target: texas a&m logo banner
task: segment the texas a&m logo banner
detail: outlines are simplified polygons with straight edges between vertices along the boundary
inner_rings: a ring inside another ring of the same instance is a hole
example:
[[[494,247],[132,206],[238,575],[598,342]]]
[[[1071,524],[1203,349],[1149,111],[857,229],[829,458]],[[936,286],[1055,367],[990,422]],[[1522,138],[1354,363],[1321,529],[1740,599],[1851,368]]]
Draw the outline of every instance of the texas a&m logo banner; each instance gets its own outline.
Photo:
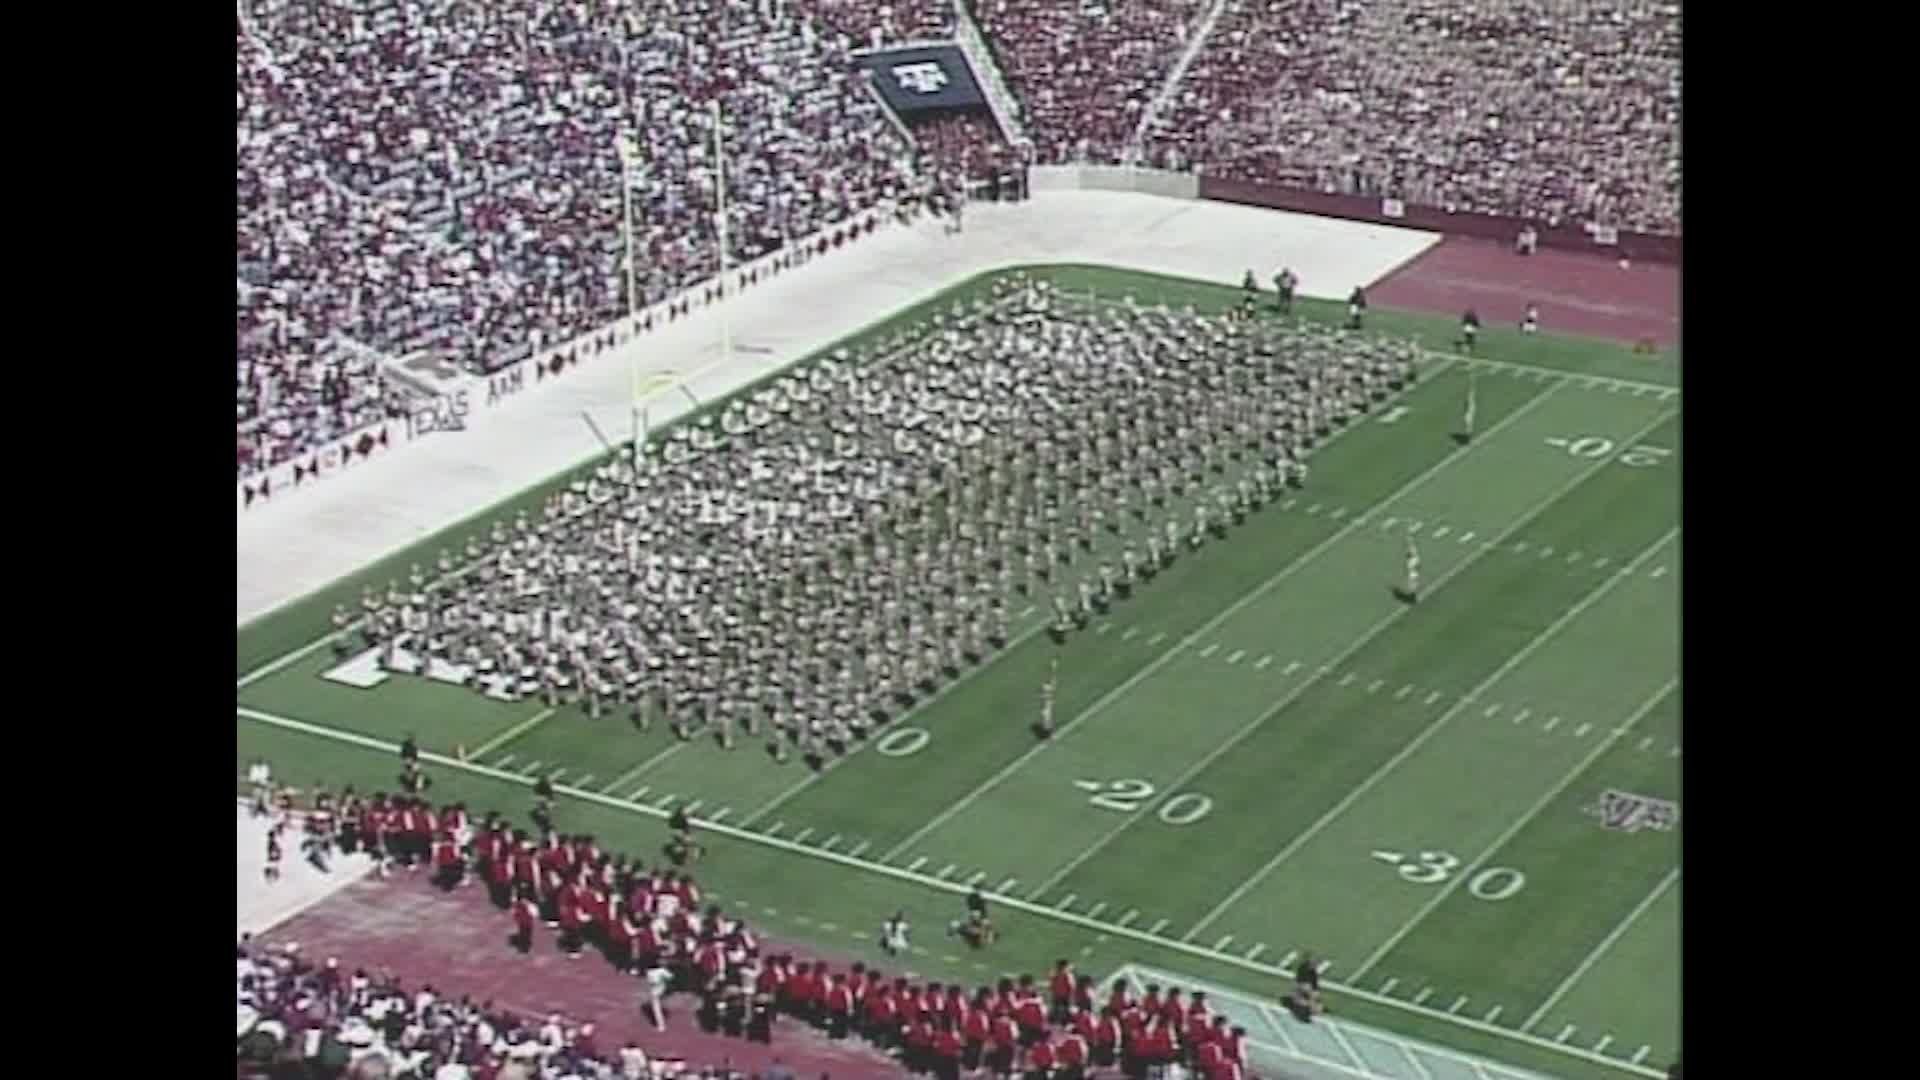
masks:
[[[872,75],[874,84],[889,107],[902,117],[923,111],[986,106],[985,98],[962,51],[955,45],[882,50],[866,53],[858,58],[858,64]]]

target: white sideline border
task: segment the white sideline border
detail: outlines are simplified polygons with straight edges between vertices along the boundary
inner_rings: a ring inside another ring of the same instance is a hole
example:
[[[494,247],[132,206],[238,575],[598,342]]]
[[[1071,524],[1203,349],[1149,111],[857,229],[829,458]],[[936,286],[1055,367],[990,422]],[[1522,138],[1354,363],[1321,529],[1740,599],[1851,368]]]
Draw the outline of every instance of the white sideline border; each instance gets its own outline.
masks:
[[[1631,1073],[1657,1080],[1665,1075],[1659,1070],[1622,1061],[1593,1051],[1389,997],[1326,979],[1323,985],[1341,995]],[[994,902],[1014,910],[1110,936],[1117,936],[1271,977],[1291,977],[1283,968],[1247,960],[1238,954],[1220,952],[1024,900],[1017,896],[986,892]],[[701,829],[730,838],[955,895],[966,895],[970,890],[960,883],[844,855],[701,819]],[[399,744],[237,705],[236,716],[283,729],[397,756]],[[531,788],[533,780],[520,775],[422,749],[420,758],[430,764]],[[656,819],[667,819],[668,813],[645,805],[557,783],[553,790],[567,797]]]

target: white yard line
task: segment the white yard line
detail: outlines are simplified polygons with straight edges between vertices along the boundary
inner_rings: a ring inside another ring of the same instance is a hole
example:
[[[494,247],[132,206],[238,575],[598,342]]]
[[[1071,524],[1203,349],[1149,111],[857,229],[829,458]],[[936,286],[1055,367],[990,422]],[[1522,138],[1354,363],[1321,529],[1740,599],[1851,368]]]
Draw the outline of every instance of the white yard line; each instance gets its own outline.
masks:
[[[1597,760],[1612,747],[1620,736],[1616,734],[1598,741],[1547,791],[1495,838],[1479,856],[1468,863],[1429,898],[1403,925],[1376,948],[1352,975],[1358,981],[1380,960],[1409,935],[1471,875],[1492,858],[1581,776]],[[1669,679],[1631,714],[1622,726],[1630,729],[1641,720],[1678,685],[1678,678]],[[1610,577],[1608,582],[1620,580]]]
[[[909,717],[930,707],[941,698],[1001,658],[1014,652],[1019,645],[1047,629],[1051,622],[1044,620],[1019,634],[1004,647],[978,665],[962,673],[959,678],[943,684],[925,701],[891,723],[896,724],[902,723]],[[823,778],[862,750],[868,743],[864,742],[854,746],[848,754],[828,763],[818,772],[810,772],[784,791],[776,795],[743,820],[743,825],[749,825],[776,810]],[[1418,387],[1430,384],[1432,379],[1449,366],[1450,360],[1421,373],[1419,382],[1409,384],[1399,393],[1389,397],[1383,405],[1410,394]],[[1161,657],[1135,676],[1136,680],[1171,659],[1173,654],[1191,644],[1207,627],[1203,627],[1172,647]],[[1292,571],[1290,566],[1235,606],[1222,613],[1217,621],[1224,622],[1226,617]],[[1550,389],[1520,407],[1489,429],[1489,434],[1552,393]],[[1364,426],[1355,422],[1335,432],[1321,444],[1321,450],[1341,437]],[[882,861],[889,861],[910,845],[904,842],[882,856]],[[1294,562],[1295,567],[1317,554],[1322,549],[1316,548]],[[1081,717],[1076,717],[1060,728],[1056,735],[1064,735]],[[1100,708],[1108,698],[1104,698],[1079,716]],[[1147,643],[1151,646],[1163,638],[1165,634],[1157,634]],[[1439,465],[1452,461],[1459,455],[1449,455]],[[1403,489],[1389,498],[1396,498],[1407,489]],[[1329,539],[1328,544],[1348,530]],[[1021,617],[1035,609],[1030,607]],[[1427,474],[1415,480],[1424,479]],[[1120,688],[1126,689],[1131,683]]]
[[[1177,658],[1180,654],[1326,552],[1364,526],[1356,518],[1173,644],[1157,657],[1062,725],[1052,739],[1037,743],[905,839],[888,854],[887,860],[916,844],[962,812],[1022,768],[1050,746],[1059,745],[1074,728],[1115,701]],[[1491,440],[1484,438],[1461,451],[1450,453],[1381,500],[1378,505],[1385,507],[1424,485],[1428,480],[1470,455],[1475,448],[1487,446]],[[1520,418],[1553,395],[1553,387],[1527,401],[1487,430],[1489,436]],[[1301,684],[1301,689],[1313,682],[1311,678]]]
[[[1344,812],[1376,784],[1441,730],[1480,694],[1496,683],[1609,591],[1623,576],[1610,576],[1524,646],[1470,692],[1465,695],[1371,775],[1350,791],[1337,803],[1211,910],[1182,939],[1187,940],[1207,927]],[[1636,557],[1636,562],[1649,557],[1677,534],[1677,526]],[[1560,497],[1557,493],[1540,508],[1530,513],[1508,532],[1512,532]],[[1590,465],[1566,490],[1570,490],[1597,468]],[[1667,415],[1663,412],[1656,425]]]
[[[1336,807],[1303,833],[1268,866],[1263,868],[1181,937],[1183,941],[1190,941],[1282,860],[1318,832],[1389,771],[1441,730],[1461,707],[1502,676],[1567,621],[1584,610],[1617,579],[1611,578],[1516,655],[1478,688],[1428,726],[1380,769],[1346,796]],[[1169,783],[1165,790],[1179,790],[1222,756],[1229,753],[1335,669],[1414,609],[1402,605],[1374,624],[1362,636],[1231,737]],[[1512,523],[1501,535],[1510,535],[1522,529],[1605,466],[1601,462],[1586,466]],[[1087,861],[1136,823],[1137,818],[1124,818],[1047,879],[1048,887],[1055,884]],[[1434,591],[1481,559],[1485,552],[1473,551],[1438,577],[1429,588]],[[1650,555],[1676,532],[1677,528],[1642,554]]]
[[[1678,879],[1681,870],[1677,867],[1668,873],[1642,901],[1579,963],[1571,974],[1560,983],[1518,1030],[1526,1034],[1542,1019],[1627,931]]]
[[[622,785],[641,776],[654,765],[684,748],[689,743],[675,743],[651,756],[618,777],[605,787],[610,788]]]
[[[480,758],[504,745],[551,717],[558,711],[554,708],[546,708],[524,721],[515,725],[499,735],[481,744],[468,752],[470,758]]]

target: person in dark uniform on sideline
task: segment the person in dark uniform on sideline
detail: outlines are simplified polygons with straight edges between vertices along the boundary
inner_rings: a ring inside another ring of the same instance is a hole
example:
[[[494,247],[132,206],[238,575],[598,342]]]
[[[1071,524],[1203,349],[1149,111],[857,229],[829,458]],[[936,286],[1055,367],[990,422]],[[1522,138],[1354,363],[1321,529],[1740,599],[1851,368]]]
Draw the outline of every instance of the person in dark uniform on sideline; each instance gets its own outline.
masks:
[[[1348,300],[1349,310],[1349,317],[1347,326],[1348,330],[1358,330],[1362,328],[1363,317],[1367,307],[1366,296],[1362,287],[1356,286],[1351,293]]]
[[[552,819],[552,806],[555,793],[551,781],[548,777],[542,776],[536,783],[534,788],[535,800],[532,818],[537,827],[544,831],[551,829]]]
[[[693,824],[683,807],[676,807],[670,815],[668,823],[671,834],[667,847],[668,857],[677,865],[684,865],[699,858],[705,849],[693,839]]]
[[[399,778],[399,784],[403,791],[415,796],[422,795],[431,785],[432,781],[421,768],[417,760],[408,759],[403,766],[403,771]]]
[[[405,737],[400,747],[400,756],[403,762],[417,764],[420,754],[416,736],[409,732]]]
[[[1274,282],[1276,289],[1276,308],[1282,314],[1290,314],[1298,280],[1291,268],[1283,268],[1275,277]]]
[[[1259,288],[1254,271],[1249,268],[1245,273],[1242,284],[1243,298],[1258,298]]]
[[[1481,325],[1476,311],[1470,307],[1462,315],[1460,327],[1460,335],[1455,344],[1460,351],[1471,354]]]

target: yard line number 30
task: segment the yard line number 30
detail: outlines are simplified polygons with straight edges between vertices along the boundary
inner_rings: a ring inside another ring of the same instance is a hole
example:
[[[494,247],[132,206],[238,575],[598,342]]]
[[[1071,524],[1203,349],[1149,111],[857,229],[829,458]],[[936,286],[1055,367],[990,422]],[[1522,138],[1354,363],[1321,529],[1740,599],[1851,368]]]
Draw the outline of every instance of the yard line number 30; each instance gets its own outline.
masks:
[[[1421,851],[1415,857],[1399,862],[1398,872],[1401,879],[1418,884],[1440,884],[1452,878],[1461,865],[1461,860],[1448,851]],[[1523,889],[1527,880],[1524,873],[1509,867],[1490,867],[1477,871],[1467,882],[1467,889],[1477,900],[1498,901],[1508,899]]]

